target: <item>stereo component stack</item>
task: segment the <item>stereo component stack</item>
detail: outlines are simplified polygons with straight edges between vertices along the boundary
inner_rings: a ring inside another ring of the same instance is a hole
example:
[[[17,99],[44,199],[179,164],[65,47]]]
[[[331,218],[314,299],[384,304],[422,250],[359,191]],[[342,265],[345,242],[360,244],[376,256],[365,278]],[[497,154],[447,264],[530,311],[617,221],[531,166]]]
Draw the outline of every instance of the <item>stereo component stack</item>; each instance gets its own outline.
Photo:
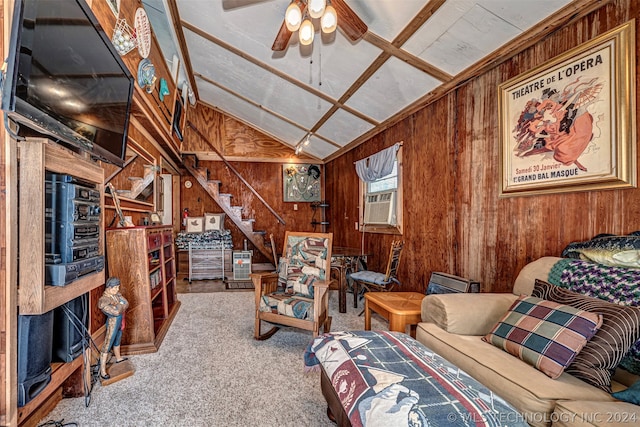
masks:
[[[101,208],[101,196],[95,185],[72,176],[47,172],[45,179],[45,247],[46,285],[64,286],[84,275],[97,271],[101,271],[104,267],[104,256],[99,254],[101,228],[100,224]]]

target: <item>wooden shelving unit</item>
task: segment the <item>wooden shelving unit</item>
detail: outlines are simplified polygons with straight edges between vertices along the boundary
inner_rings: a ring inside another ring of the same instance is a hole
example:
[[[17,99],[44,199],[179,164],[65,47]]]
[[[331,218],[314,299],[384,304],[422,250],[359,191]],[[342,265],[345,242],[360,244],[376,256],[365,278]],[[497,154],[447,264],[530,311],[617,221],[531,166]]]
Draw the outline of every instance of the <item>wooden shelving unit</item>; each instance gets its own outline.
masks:
[[[18,187],[20,216],[18,220],[19,238],[18,310],[20,315],[36,315],[43,314],[71,300],[104,284],[105,278],[105,270],[88,274],[64,286],[45,286],[45,171],[63,174],[68,174],[92,183],[96,184],[96,190],[100,191],[100,206],[104,206],[103,170],[98,164],[55,143],[46,138],[28,138],[18,143],[19,153],[19,183]],[[63,388],[68,391],[78,387],[81,396],[81,385],[87,372],[82,371],[83,356],[79,357],[68,363],[52,363],[51,382],[36,397],[21,408],[9,408],[12,413],[16,411],[17,425],[35,425],[40,417],[49,411],[63,397]],[[11,402],[17,402],[15,398],[17,387],[12,380],[9,390]],[[104,238],[101,232],[99,240],[99,254],[104,255]],[[104,217],[101,212],[100,225],[104,224]],[[95,337],[105,331],[95,331]]]
[[[20,214],[19,221],[19,308],[20,314],[42,314],[104,284],[105,280],[105,270],[84,276],[64,286],[45,286],[45,171],[71,175],[96,184],[101,196],[101,207],[104,207],[103,169],[98,165],[44,138],[30,138],[19,143],[20,156],[19,203]],[[104,240],[101,233],[99,241],[100,254],[104,254]],[[100,225],[104,224],[104,217],[101,209]]]
[[[158,350],[171,323],[177,312],[180,305],[176,295],[176,263],[173,238],[173,230],[171,226],[149,226],[110,229],[106,230],[107,262],[110,277],[118,277],[121,282],[121,292],[129,302],[126,318],[126,326],[123,332],[121,350],[125,354],[138,354],[154,352]]]

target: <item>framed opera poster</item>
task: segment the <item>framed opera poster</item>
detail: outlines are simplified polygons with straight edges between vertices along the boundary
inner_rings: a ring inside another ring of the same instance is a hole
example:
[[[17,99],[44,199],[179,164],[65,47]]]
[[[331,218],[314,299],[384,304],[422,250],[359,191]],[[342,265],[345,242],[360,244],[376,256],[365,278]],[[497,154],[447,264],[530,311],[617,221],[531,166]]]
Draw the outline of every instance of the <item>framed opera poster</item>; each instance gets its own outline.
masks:
[[[629,187],[636,187],[635,58],[635,22],[630,21],[524,74],[511,79],[499,86],[499,107],[501,146],[501,197]]]

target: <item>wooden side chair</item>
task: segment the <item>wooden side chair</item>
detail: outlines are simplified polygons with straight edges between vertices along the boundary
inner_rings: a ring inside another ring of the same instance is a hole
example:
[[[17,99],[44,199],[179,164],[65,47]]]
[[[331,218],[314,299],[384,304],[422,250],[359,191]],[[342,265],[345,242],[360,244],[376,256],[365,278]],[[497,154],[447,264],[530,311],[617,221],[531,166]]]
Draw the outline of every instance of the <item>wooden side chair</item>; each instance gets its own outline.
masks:
[[[323,332],[329,332],[332,318],[328,315],[328,302],[330,279],[330,269],[332,242],[332,233],[285,232],[283,254],[278,263],[278,271],[274,273],[262,273],[250,274],[255,290],[255,321],[254,338],[258,340],[268,339],[282,326],[290,326],[312,331],[315,338],[322,327]],[[272,328],[265,333],[261,332],[262,321],[273,324]]]
[[[367,291],[392,291],[396,285],[400,285],[400,281],[397,278],[397,272],[404,244],[402,240],[392,241],[385,274],[384,273],[367,270],[359,271],[351,274],[350,277],[353,281],[354,285],[354,306],[357,306],[357,299],[362,288]]]

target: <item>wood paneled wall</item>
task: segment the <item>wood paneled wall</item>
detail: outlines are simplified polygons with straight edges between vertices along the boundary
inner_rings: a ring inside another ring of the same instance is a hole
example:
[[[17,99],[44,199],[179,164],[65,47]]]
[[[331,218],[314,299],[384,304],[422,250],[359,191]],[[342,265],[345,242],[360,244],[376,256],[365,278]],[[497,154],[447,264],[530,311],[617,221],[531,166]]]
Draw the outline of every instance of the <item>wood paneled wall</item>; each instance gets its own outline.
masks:
[[[593,191],[499,199],[500,153],[497,88],[500,83],[520,74],[631,19],[640,19],[637,1],[620,0],[611,2],[586,17],[568,25],[530,48],[463,85],[379,135],[326,165],[326,197],[331,205],[330,218],[335,245],[361,246],[362,236],[353,226],[358,217],[358,202],[354,197],[358,190],[358,181],[353,162],[400,141],[404,141],[404,232],[405,250],[398,275],[407,290],[425,291],[431,272],[442,271],[481,280],[483,291],[509,292],[517,274],[524,265],[542,256],[559,256],[567,243],[589,239],[600,233],[626,234],[640,228],[640,189]],[[380,269],[385,266],[389,245],[396,236],[367,233],[364,237],[364,246],[375,255],[370,261],[369,268]],[[636,52],[640,45],[636,28]]]
[[[298,156],[294,155],[294,150],[287,146],[231,117],[225,115],[202,103],[198,103],[195,108],[188,108],[187,113],[187,119],[197,129],[208,138],[209,142],[228,160],[238,160],[246,162],[254,161],[261,162],[291,162],[302,163],[306,162],[313,163],[314,159],[302,153]],[[182,149],[183,153],[196,153],[200,159],[211,160],[220,159],[198,135],[186,126],[184,133],[184,139]]]

